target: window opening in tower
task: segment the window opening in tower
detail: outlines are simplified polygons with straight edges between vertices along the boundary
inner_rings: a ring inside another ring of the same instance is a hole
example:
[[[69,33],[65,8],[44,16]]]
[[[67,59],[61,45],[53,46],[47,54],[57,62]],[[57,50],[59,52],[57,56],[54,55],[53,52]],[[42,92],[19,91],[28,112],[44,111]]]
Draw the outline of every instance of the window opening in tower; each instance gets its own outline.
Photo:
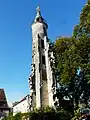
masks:
[[[41,40],[41,46],[44,50],[44,40]]]
[[[45,36],[47,36],[47,32],[45,26],[43,28]]]
[[[45,56],[42,56],[42,64],[46,65],[45,64]]]

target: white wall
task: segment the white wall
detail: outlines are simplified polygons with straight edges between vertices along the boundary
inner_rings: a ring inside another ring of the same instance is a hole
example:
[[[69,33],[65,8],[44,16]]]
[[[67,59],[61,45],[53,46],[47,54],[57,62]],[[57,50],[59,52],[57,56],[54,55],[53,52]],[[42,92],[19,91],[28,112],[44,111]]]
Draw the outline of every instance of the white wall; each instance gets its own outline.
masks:
[[[17,114],[19,112],[23,113],[27,113],[29,111],[29,107],[28,98],[24,100],[13,107],[13,115]]]
[[[8,116],[9,114],[9,110],[3,110],[3,113],[7,114],[5,115]]]

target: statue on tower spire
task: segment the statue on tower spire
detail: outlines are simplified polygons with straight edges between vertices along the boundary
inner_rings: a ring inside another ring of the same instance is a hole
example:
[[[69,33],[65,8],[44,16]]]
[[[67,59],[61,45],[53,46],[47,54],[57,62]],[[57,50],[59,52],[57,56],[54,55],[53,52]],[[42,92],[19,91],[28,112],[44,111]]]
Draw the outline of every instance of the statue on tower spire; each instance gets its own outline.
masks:
[[[41,13],[40,8],[41,7],[37,6],[36,11],[36,15],[34,21],[34,23],[41,22],[39,23],[44,23],[47,28],[48,28],[48,26],[45,20],[42,16]]]
[[[36,9],[37,11],[37,16],[41,16],[40,7],[38,5]]]
[[[36,23],[37,19],[43,17],[41,15],[40,8],[41,7],[37,6],[36,10],[36,14],[35,21]]]

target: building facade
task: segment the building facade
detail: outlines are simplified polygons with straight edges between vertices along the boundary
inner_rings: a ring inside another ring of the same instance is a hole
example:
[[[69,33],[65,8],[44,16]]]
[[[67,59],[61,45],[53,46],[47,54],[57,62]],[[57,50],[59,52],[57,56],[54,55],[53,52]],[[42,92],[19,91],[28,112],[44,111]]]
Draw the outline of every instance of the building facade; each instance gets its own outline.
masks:
[[[38,108],[48,106],[54,106],[53,95],[52,87],[55,83],[55,81],[53,73],[53,66],[54,60],[53,53],[50,47],[50,42],[48,38],[47,33],[48,26],[46,22],[42,16],[39,7],[37,7],[37,13],[35,18],[33,22],[31,27],[32,29],[32,66],[31,64],[32,70],[29,79],[30,95],[31,99],[30,100],[30,105],[31,111],[34,108]]]
[[[0,118],[4,117],[9,115],[10,109],[10,107],[8,105],[5,93],[4,89],[0,89]]]
[[[13,103],[13,116],[20,112],[21,113],[25,113],[29,112],[29,105],[30,107],[29,102],[29,95],[26,96],[18,102]]]

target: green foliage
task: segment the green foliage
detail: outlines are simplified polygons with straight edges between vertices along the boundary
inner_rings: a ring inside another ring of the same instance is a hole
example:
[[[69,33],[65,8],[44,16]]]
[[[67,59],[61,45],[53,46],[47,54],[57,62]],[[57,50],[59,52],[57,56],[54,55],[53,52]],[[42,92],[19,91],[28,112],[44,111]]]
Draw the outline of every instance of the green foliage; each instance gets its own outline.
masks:
[[[64,110],[62,107],[58,109],[56,114],[57,118],[57,120],[70,120],[72,116],[72,114],[68,111]]]
[[[62,109],[58,109],[60,110],[56,111],[52,108],[48,107],[40,109],[39,109],[30,113],[30,118],[29,116],[30,120],[70,120],[71,117],[70,116],[67,111],[66,111]]]
[[[34,111],[29,112],[31,113],[17,113],[15,116],[11,115],[7,116],[9,117],[2,119],[5,120],[24,120],[28,118],[30,119],[28,120],[70,120],[71,118],[71,117],[68,113],[68,112],[63,109],[58,109],[58,111],[57,111],[53,108],[48,106],[44,108],[37,109]]]
[[[13,117],[13,113],[11,113],[8,115],[9,116],[2,119],[3,120],[22,120],[22,118],[23,114],[19,113],[18,113],[14,116]]]
[[[13,113],[11,113],[13,112],[9,113],[9,116],[2,119],[3,120],[12,120],[13,118]]]
[[[90,0],[87,0],[87,3],[83,8],[80,15],[80,23],[79,24],[75,26],[74,30],[73,35],[75,38],[80,37],[83,35],[87,35],[86,36],[90,35]]]
[[[57,40],[56,41],[54,45],[55,64],[55,72],[57,83],[59,83],[60,87],[57,90],[56,94],[54,96],[54,100],[56,96],[58,100],[56,104],[55,102],[56,107],[59,103],[59,107],[63,107],[65,110],[66,108],[60,104],[66,98],[68,98],[73,105],[71,111],[72,109],[72,114],[74,114],[75,118],[74,116],[73,120],[77,118],[79,114],[77,111],[79,108],[78,104],[80,103],[78,102],[84,102],[86,105],[89,96],[90,84],[90,36],[90,0],[88,0],[86,5],[84,6],[80,15],[80,23],[74,27],[73,36],[74,37],[62,37]],[[70,113],[69,109],[68,110]],[[76,112],[75,114],[73,113]],[[78,75],[77,73],[78,71]]]
[[[72,39],[74,38],[69,38],[66,39],[66,38],[62,40],[62,38],[56,41],[54,48],[55,54],[55,56],[56,60],[55,58],[56,64],[56,70],[59,75],[59,79],[60,83],[66,84],[64,83],[70,83],[72,79],[72,76],[73,78],[76,74],[77,69],[80,68],[85,71],[86,71],[86,76],[88,80],[89,83],[90,78],[89,74],[90,70],[90,64],[89,60],[90,60],[89,56],[90,52],[90,39],[83,36],[83,37],[78,40]],[[69,41],[67,45],[67,40],[68,39],[68,40]],[[76,41],[73,41],[74,40]]]
[[[57,92],[54,96],[54,98],[57,97],[58,99],[59,107],[63,105],[60,104],[61,101],[65,99],[65,97],[68,98],[75,107],[74,106],[73,110],[77,110],[78,109],[78,105],[81,99],[83,100],[83,102],[87,104],[88,96],[88,92],[90,88],[90,36],[89,38],[90,32],[90,22],[89,18],[90,10],[90,0],[88,0],[87,4],[86,4],[82,10],[80,17],[80,23],[74,27],[73,37],[62,37],[57,40],[56,41],[54,45],[55,64],[55,73],[57,82],[61,85],[60,86],[58,90],[57,88]],[[80,75],[77,75],[77,70],[81,70],[81,71]]]
[[[74,113],[74,117],[70,120],[75,120],[80,118],[81,114],[80,109],[82,108],[79,107]]]
[[[73,111],[78,109],[78,105],[80,101],[86,103],[87,105],[88,96],[90,95],[88,95],[90,88],[90,55],[90,38],[89,38],[85,36],[80,37],[80,38],[76,40],[77,39],[70,37],[72,38],[61,38],[57,40],[54,46],[55,58],[56,66],[55,70],[56,78],[58,82],[60,85],[59,89],[57,89],[57,93],[53,96],[58,98],[59,107],[63,106],[60,104],[62,100],[65,100],[65,97],[69,99],[74,106],[75,106],[72,111],[73,113]],[[81,72],[79,74],[78,76],[77,73],[78,68]],[[57,107],[57,104],[56,105]]]
[[[14,117],[13,115],[13,120],[21,120],[22,116],[21,117],[21,113],[17,113]]]
[[[63,38],[65,37],[61,38],[57,40],[56,41],[54,47],[55,57],[56,69],[56,73],[59,78],[60,82],[68,82],[67,79],[68,78],[69,79],[68,75],[69,73],[69,69],[68,71],[69,67],[68,69],[69,62],[67,56],[68,58],[68,53],[70,46],[74,44],[75,41],[74,38]]]

